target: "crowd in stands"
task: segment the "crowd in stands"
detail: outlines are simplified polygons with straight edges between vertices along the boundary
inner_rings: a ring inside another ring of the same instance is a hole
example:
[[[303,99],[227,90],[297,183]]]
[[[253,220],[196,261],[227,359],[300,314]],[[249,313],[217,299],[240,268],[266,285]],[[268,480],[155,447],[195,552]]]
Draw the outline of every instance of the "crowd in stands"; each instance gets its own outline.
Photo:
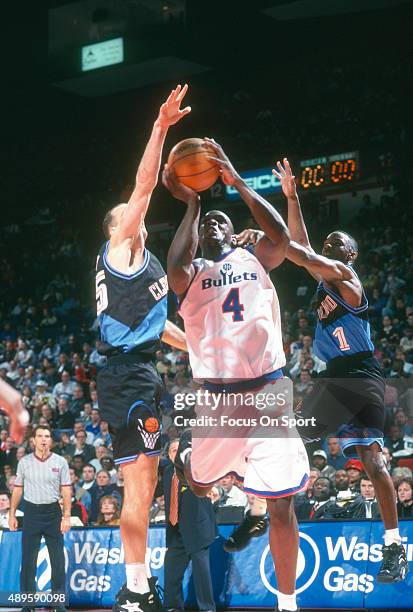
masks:
[[[109,103],[103,102],[95,117],[73,113],[65,128],[56,116],[55,137],[45,140],[41,129],[33,126],[29,145],[26,136],[15,139],[8,152],[15,165],[2,185],[3,198],[20,203],[2,214],[0,241],[0,376],[20,391],[31,418],[24,441],[18,448],[9,436],[7,419],[0,411],[0,527],[7,527],[7,514],[18,461],[32,450],[31,435],[36,424],[49,425],[55,434],[53,450],[68,459],[72,483],[72,516],[74,525],[118,525],[123,493],[122,470],[114,465],[108,424],[100,417],[95,375],[106,361],[100,354],[94,303],[94,268],[100,223],[104,211],[119,201],[121,191],[134,177],[136,162],[148,134],[134,126],[134,138],[127,134],[136,118],[130,107],[107,122]],[[319,63],[317,78],[301,73],[299,66],[283,75],[283,92],[295,91],[293,83],[299,81],[308,106],[306,111],[295,96],[269,99],[251,76],[249,85],[213,89],[213,78],[194,79],[194,111],[189,121],[194,134],[208,133],[222,142],[246,169],[268,165],[285,154],[300,159],[347,149],[372,148],[378,164],[388,165],[388,174],[382,174],[386,191],[383,197],[365,195],[349,228],[359,241],[360,253],[356,267],[369,299],[369,312],[376,355],[386,375],[386,402],[385,457],[395,485],[400,518],[413,516],[413,256],[411,179],[395,166],[406,149],[406,127],[399,111],[409,67],[397,65],[389,59],[387,63],[333,65]],[[340,456],[336,439],[332,436],[317,448],[310,447],[311,478],[307,490],[296,496],[297,516],[304,520],[335,518],[377,518],[378,510],[373,487],[359,461]],[[325,367],[313,352],[315,318],[312,301],[316,284],[304,273],[286,262],[273,275],[281,303],[286,372],[294,382],[296,405],[312,390],[315,376]],[[156,355],[156,367],[166,386],[162,399],[163,447],[160,474],[168,459],[168,447],[181,433],[174,423],[174,395],[195,390],[187,354],[163,345]],[[253,500],[236,487],[233,477],[226,477],[211,490],[210,498],[224,518],[226,506],[246,511]],[[152,523],[162,522],[165,513],[161,478],[151,512]],[[308,217],[309,234],[319,242],[330,227],[313,214]],[[169,242],[153,234],[151,247],[164,263]],[[354,70],[362,86],[357,97],[353,96]],[[211,99],[222,100],[216,113],[208,112]],[[181,325],[172,300],[169,318]],[[188,136],[179,125],[176,138]],[[49,162],[56,159],[52,173],[48,174]],[[145,110],[149,126],[153,114]]]

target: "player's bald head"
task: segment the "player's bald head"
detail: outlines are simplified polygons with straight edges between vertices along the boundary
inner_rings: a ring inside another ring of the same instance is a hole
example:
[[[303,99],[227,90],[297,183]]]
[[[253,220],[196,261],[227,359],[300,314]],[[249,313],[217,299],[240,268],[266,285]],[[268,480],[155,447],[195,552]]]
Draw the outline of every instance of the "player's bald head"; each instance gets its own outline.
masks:
[[[127,203],[122,203],[117,205],[108,211],[105,216],[103,222],[102,226],[103,232],[106,238],[110,239],[110,228],[115,227],[118,223],[123,211],[127,207]]]

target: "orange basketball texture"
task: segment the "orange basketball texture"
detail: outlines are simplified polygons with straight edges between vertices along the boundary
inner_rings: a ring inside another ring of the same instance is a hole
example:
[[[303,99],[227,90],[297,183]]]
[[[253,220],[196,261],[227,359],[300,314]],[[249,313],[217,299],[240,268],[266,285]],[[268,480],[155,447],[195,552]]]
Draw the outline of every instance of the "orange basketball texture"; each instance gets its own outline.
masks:
[[[174,171],[178,181],[198,192],[206,190],[215,183],[219,175],[219,166],[207,157],[213,153],[202,139],[198,138],[190,138],[179,142],[174,146],[169,155],[168,162],[168,166]]]
[[[145,419],[144,426],[145,430],[150,433],[154,433],[158,431],[159,427],[159,423],[157,419],[153,417],[152,417]]]

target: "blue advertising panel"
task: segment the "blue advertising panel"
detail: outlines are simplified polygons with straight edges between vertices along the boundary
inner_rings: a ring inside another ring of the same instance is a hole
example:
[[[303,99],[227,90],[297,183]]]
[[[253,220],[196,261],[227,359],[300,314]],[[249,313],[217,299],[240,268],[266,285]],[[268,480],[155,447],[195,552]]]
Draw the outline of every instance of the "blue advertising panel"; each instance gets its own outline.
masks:
[[[405,581],[394,585],[380,585],[374,580],[381,562],[383,528],[381,522],[321,522],[300,523],[300,548],[297,567],[297,588],[298,602],[303,608],[316,606],[322,608],[413,609],[413,570],[409,573]],[[83,607],[111,607],[117,592],[125,580],[123,551],[118,528],[85,529],[72,529],[65,537],[65,551],[69,605]],[[234,554],[227,554],[221,546],[234,527],[227,525],[219,527],[219,536],[211,547],[212,575],[217,607],[267,607],[274,608],[277,587],[267,535],[253,540],[246,549]],[[21,557],[21,532],[0,532],[0,606],[11,605],[6,594],[19,592],[19,576]],[[151,574],[158,577],[162,587],[165,552],[165,528],[153,527],[149,532],[146,562]],[[50,589],[50,563],[46,546],[41,543],[37,565],[37,588],[43,592]],[[413,565],[413,521],[402,521],[400,527],[409,563]],[[183,590],[188,607],[197,606],[189,567],[184,579]]]

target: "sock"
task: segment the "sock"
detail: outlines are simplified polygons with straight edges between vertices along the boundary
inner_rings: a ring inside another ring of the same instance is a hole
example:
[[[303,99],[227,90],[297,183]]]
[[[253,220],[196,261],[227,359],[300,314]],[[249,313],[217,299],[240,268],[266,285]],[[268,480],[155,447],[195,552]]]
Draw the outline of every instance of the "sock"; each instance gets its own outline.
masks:
[[[384,540],[385,546],[390,546],[392,543],[401,544],[401,538],[398,527],[394,529],[385,530]]]
[[[293,612],[297,611],[296,595],[295,593],[291,594],[285,594],[278,592],[278,610],[283,611]]]
[[[150,590],[146,572],[146,568],[145,563],[127,563],[125,564],[127,583],[127,589],[135,593],[144,594],[149,592]]]
[[[256,497],[258,498],[255,498],[252,505],[251,506],[250,511],[250,515],[253,516],[263,516],[266,514],[267,510],[267,504],[266,499],[260,498]]]

